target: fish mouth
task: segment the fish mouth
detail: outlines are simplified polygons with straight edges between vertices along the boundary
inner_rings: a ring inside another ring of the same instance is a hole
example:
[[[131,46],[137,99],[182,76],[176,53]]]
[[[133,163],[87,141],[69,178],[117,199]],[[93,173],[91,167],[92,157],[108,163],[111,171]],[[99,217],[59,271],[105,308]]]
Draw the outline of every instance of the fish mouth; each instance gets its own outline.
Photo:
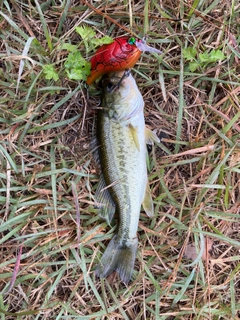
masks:
[[[130,69],[127,69],[127,70],[115,72],[110,73],[105,76],[102,81],[103,86],[106,87],[107,92],[111,92],[115,91],[120,88],[120,87],[122,83],[131,73]]]

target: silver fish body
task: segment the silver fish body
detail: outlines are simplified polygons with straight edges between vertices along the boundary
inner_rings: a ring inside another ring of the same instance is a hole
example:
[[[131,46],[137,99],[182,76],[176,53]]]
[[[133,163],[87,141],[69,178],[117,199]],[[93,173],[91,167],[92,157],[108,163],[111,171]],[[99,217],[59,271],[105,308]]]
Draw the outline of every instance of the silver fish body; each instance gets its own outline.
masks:
[[[149,216],[153,215],[153,206],[150,192],[148,185],[146,159],[146,131],[143,111],[144,105],[143,99],[134,79],[131,74],[124,78],[120,84],[114,90],[110,90],[121,80],[122,73],[118,72],[107,76],[103,81],[104,87],[101,109],[98,116],[98,122],[97,135],[99,146],[100,161],[102,172],[102,182],[97,193],[97,199],[105,204],[105,213],[107,220],[111,220],[115,210],[119,218],[118,230],[117,233],[110,242],[96,270],[96,274],[101,277],[105,277],[116,270],[119,274],[122,281],[128,283],[131,278],[134,266],[138,242],[137,233],[141,204]],[[159,139],[149,130],[147,130],[152,139],[157,141]]]

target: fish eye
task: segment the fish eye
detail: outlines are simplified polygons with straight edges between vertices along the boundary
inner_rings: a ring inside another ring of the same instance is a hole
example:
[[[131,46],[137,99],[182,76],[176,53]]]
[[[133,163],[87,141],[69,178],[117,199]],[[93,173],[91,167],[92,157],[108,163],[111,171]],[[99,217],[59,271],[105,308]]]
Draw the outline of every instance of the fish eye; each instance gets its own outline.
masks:
[[[128,39],[128,44],[132,45],[135,44],[136,40],[134,37],[132,37]]]
[[[112,82],[108,82],[106,86],[107,92],[111,92],[114,88],[115,86]]]

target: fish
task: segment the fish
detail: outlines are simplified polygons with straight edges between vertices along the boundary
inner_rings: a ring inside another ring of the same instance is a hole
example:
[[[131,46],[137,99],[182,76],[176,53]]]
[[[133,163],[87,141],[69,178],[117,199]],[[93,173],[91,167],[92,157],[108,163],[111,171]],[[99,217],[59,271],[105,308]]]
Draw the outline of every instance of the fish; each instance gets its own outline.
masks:
[[[106,73],[114,72],[119,71],[123,71],[133,67],[141,56],[141,53],[146,51],[150,52],[163,53],[159,50],[149,46],[145,43],[145,39],[139,39],[132,37],[127,36],[123,36],[115,39],[112,43],[104,45],[98,48],[94,55],[90,60],[91,66],[91,72],[86,81],[87,84],[90,85],[96,80]]]
[[[102,81],[103,85],[103,91],[101,107],[98,113],[97,126],[97,138],[99,159],[102,173],[100,179],[98,187],[96,191],[95,200],[100,210],[101,217],[107,219],[105,220],[111,223],[115,212],[119,218],[117,232],[110,241],[100,261],[95,270],[95,274],[101,278],[105,278],[115,271],[119,274],[121,280],[127,285],[132,277],[138,245],[137,229],[142,205],[147,215],[152,218],[154,211],[153,203],[148,181],[146,159],[147,152],[146,143],[160,142],[157,135],[145,126],[144,113],[144,102],[135,80],[130,72],[131,71],[108,73]]]

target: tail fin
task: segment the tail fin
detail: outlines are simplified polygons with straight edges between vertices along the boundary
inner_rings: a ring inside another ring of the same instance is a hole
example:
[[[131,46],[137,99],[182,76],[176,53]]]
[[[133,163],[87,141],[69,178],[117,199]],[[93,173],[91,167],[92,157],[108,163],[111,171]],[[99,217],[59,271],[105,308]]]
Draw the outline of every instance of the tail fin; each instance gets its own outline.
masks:
[[[124,245],[120,243],[116,234],[111,240],[102,257],[100,262],[97,266],[95,272],[98,277],[103,278],[107,277],[109,275],[114,271],[118,272],[121,280],[127,285],[131,278],[134,266],[136,255],[138,245],[138,241],[137,236],[130,245]]]

